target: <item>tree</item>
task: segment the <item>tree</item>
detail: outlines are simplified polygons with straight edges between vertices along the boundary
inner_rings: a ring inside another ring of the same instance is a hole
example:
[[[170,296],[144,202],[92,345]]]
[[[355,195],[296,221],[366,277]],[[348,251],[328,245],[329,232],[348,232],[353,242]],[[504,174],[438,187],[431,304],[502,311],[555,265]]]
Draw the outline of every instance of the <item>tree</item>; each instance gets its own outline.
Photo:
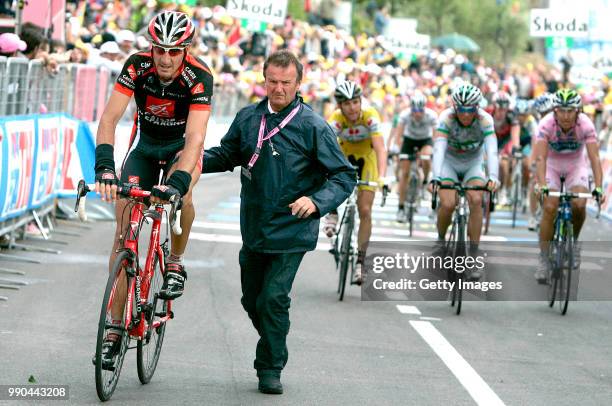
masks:
[[[506,63],[514,56],[525,49],[528,34],[527,15],[529,7],[534,0],[482,0],[478,1],[442,0],[391,0],[392,12],[393,16],[416,18],[418,22],[418,32],[431,35],[433,39],[440,35],[456,32],[470,37],[476,41],[481,48],[481,55],[493,61],[502,61]]]

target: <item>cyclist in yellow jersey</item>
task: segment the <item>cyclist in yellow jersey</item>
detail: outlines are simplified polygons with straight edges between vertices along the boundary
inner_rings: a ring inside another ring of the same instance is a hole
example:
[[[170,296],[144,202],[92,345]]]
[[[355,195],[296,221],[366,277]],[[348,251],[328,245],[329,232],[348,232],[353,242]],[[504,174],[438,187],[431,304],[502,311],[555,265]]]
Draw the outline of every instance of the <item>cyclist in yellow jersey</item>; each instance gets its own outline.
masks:
[[[351,164],[355,166],[360,180],[370,182],[376,182],[382,185],[381,177],[386,174],[387,155],[383,137],[380,129],[381,121],[378,113],[374,107],[362,108],[362,90],[355,82],[345,81],[338,85],[335,91],[335,97],[338,107],[327,121],[336,133],[341,149]],[[358,259],[353,282],[361,285],[363,264],[372,229],[372,220],[371,216],[376,187],[362,185],[357,187],[359,188],[357,202],[360,221],[358,236]],[[326,216],[324,231],[330,239],[335,232],[339,214],[335,211]]]

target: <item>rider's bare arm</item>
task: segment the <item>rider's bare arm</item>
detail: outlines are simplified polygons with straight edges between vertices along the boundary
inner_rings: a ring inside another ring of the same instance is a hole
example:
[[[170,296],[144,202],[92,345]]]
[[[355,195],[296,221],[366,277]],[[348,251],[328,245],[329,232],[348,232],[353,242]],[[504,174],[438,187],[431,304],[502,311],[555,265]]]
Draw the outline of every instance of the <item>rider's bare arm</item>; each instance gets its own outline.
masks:
[[[536,177],[538,185],[545,185],[546,169],[546,162],[548,151],[548,142],[544,140],[538,140],[535,144],[534,152],[533,153],[535,157],[536,163]]]
[[[599,153],[598,143],[587,143],[586,146],[587,154],[590,161],[593,173],[594,182],[596,187],[602,187],[602,168]]]
[[[520,126],[518,123],[511,126],[511,142],[513,147],[520,147]]]
[[[177,169],[188,173],[192,173],[198,161],[202,155],[202,151],[208,122],[210,115],[210,110],[190,110],[186,124],[185,147],[178,162]]]
[[[129,103],[131,96],[129,96],[114,89],[100,119],[97,132],[96,143],[97,145],[104,144],[109,144],[114,145],[115,137],[115,132],[117,124],[123,115]]]
[[[383,178],[386,174],[387,158],[387,152],[384,143],[383,137],[372,137],[372,147],[376,153],[379,178]]]
[[[395,139],[397,147],[401,147],[402,145],[404,129],[405,124],[402,122],[396,127]]]

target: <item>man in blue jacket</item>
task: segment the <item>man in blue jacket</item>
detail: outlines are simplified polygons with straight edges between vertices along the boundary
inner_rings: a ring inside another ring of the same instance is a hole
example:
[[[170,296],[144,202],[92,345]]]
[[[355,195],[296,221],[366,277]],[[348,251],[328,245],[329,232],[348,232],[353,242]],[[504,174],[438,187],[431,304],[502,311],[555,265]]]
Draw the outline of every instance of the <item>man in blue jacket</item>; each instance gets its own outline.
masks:
[[[259,380],[259,390],[264,393],[282,393],[280,374],[288,359],[286,339],[289,329],[289,294],[300,263],[306,251],[314,250],[317,243],[320,217],[339,206],[350,194],[356,184],[355,171],[340,150],[333,131],[321,116],[312,111],[297,94],[302,79],[302,66],[293,53],[283,50],[272,54],[263,65],[267,98],[239,111],[219,146],[205,151],[202,173],[229,171],[241,165],[241,230],[243,245],[239,255],[243,296],[241,302],[261,337],[257,345],[254,364]]]

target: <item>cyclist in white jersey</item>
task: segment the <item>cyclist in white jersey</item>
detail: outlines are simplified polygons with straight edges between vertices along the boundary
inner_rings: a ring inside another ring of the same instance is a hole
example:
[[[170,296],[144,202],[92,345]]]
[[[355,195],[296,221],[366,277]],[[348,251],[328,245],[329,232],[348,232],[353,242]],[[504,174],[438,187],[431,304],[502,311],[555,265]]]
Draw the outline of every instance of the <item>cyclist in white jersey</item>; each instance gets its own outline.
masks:
[[[403,146],[400,153],[399,203],[398,206],[397,221],[401,222],[405,221],[404,201],[405,201],[406,186],[409,181],[410,167],[413,161],[416,161],[415,147],[418,151],[418,154],[432,155],[432,135],[437,126],[437,114],[432,110],[425,107],[426,99],[422,94],[415,94],[411,100],[411,107],[405,110],[400,114],[399,123],[396,134],[396,143]],[[426,185],[430,169],[430,161],[422,161],[423,174],[424,176],[423,183]]]
[[[498,175],[499,166],[496,139],[492,117],[479,107],[483,95],[478,88],[470,84],[464,84],[455,89],[452,94],[453,107],[442,112],[439,119],[439,125],[434,137],[433,172],[432,189],[435,184],[450,184],[457,182],[472,186],[486,186],[493,192],[499,184]],[[468,224],[468,233],[470,240],[470,255],[477,255],[483,219],[482,200],[482,191],[468,191],[467,196],[470,212]],[[451,190],[439,190],[440,202],[437,221],[438,239],[434,253],[444,253],[444,239],[454,211],[456,202],[456,193]],[[483,273],[475,269],[468,279],[479,280]],[[484,158],[486,152],[488,176],[484,173]]]

